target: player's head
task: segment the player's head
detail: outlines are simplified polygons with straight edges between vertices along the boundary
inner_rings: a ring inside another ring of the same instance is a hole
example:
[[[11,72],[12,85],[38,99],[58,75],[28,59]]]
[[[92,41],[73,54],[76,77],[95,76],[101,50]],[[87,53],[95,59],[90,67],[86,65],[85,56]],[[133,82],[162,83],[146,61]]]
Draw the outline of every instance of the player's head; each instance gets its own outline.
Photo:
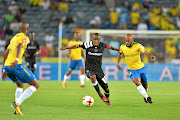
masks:
[[[94,46],[99,46],[100,42],[100,37],[99,33],[94,33],[92,37],[92,41]]]
[[[79,40],[80,36],[80,33],[76,32],[74,34],[74,38],[75,40]]]
[[[29,35],[30,41],[34,41],[35,37],[35,33],[34,32],[30,32]]]
[[[23,32],[23,33],[27,34],[29,30],[29,24],[26,22],[20,22],[19,27],[19,32]]]
[[[125,42],[127,47],[131,47],[134,41],[133,36],[132,34],[127,34],[125,37]]]

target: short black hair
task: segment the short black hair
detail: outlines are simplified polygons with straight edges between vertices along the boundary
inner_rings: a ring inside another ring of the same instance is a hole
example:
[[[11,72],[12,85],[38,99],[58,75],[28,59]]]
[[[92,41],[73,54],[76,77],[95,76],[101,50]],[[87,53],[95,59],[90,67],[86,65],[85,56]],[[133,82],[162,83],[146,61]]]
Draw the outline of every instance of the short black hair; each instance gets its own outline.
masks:
[[[97,37],[95,36],[100,37],[100,34],[99,33],[95,33],[94,32],[93,37]]]

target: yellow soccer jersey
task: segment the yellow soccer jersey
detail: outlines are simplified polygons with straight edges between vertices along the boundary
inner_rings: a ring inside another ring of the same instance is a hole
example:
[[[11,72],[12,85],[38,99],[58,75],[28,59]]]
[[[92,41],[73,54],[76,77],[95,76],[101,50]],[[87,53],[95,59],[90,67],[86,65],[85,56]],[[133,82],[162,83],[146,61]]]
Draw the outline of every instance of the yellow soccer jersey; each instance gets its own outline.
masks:
[[[23,47],[22,47],[20,52],[18,64],[22,64],[22,58],[27,46],[27,44],[29,40],[29,38],[23,33],[17,33],[11,40],[9,45],[7,49],[9,49],[9,53],[7,58],[5,62],[5,66],[11,66],[12,64],[16,59],[16,49],[20,42],[21,43],[23,44]]]
[[[144,67],[144,63],[141,62],[140,54],[140,50],[142,53],[146,51],[145,50],[143,46],[144,45],[142,45],[138,43],[134,42],[132,47],[127,47],[126,44],[122,44],[120,48],[120,51],[119,52],[124,54],[125,56],[125,60],[128,67],[128,69],[136,70],[140,69]]]
[[[71,54],[72,60],[78,60],[82,59],[82,52],[81,54],[82,48],[77,48],[75,49],[71,49]],[[77,45],[81,44],[82,42],[83,41],[79,41],[73,40],[69,42],[68,46]]]

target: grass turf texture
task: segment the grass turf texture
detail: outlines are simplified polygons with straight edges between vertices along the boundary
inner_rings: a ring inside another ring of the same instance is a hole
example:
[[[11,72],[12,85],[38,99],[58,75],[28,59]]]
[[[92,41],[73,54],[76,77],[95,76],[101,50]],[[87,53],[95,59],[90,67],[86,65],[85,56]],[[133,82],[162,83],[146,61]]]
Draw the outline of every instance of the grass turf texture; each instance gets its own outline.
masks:
[[[79,81],[67,81],[67,88],[63,89],[60,82],[56,81],[39,81],[40,87],[37,92],[33,94],[30,98],[23,102],[21,106],[21,110],[24,115],[22,116],[13,114],[14,110],[10,106],[13,101],[14,103],[14,94],[17,86],[10,81],[0,81],[0,104],[1,108],[0,113],[0,120],[63,120],[85,120],[83,119],[92,120],[154,120],[180,120],[180,82],[149,82],[150,87],[148,93],[152,98],[154,102],[153,104],[145,103],[140,93],[136,90],[136,86],[130,81],[126,82],[115,81],[109,82],[110,93],[110,99],[112,103],[112,106],[106,106],[106,104],[101,101],[93,87],[90,82],[86,82],[86,87],[81,89]],[[85,107],[82,103],[82,98],[86,95],[90,95],[94,98],[95,102],[92,107]]]

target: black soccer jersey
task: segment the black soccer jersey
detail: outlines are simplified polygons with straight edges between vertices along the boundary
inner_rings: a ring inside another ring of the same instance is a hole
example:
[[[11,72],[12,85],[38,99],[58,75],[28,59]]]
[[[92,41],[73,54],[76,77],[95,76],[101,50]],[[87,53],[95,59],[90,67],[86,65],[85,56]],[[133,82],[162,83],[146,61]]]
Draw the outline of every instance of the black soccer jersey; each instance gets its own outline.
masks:
[[[88,42],[85,42],[82,44],[78,46],[81,47],[84,49],[86,49],[86,59],[85,66],[86,70],[89,69],[87,70],[98,71],[103,69],[101,69],[102,61],[102,55],[105,48],[109,48],[109,45],[105,43],[102,43],[100,42],[99,46],[94,46],[92,42],[93,41]]]
[[[26,57],[25,60],[28,61],[35,61],[35,58],[34,53],[35,53],[39,50],[39,46],[38,42],[34,41],[33,42],[29,41],[31,42],[27,45],[26,52],[24,52],[30,55],[30,57]]]

